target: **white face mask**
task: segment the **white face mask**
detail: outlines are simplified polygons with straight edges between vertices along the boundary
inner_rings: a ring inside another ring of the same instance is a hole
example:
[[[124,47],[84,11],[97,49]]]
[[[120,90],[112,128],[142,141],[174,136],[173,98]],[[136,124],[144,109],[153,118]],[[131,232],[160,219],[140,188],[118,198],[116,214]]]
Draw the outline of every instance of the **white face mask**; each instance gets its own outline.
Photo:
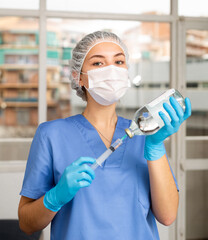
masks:
[[[124,68],[113,66],[115,65],[111,65],[109,66],[100,68],[92,70],[87,71],[88,79],[88,84],[89,88],[87,90],[96,102],[102,105],[110,105],[118,101],[126,92],[131,85],[130,82],[128,75],[128,70]]]

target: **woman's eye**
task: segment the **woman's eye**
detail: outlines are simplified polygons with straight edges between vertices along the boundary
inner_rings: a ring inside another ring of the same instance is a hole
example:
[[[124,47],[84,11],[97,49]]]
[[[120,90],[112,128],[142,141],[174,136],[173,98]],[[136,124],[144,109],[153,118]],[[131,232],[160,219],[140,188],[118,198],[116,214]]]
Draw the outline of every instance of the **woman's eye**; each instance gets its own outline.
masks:
[[[100,62],[97,62],[93,63],[93,66],[101,66],[103,64]]]
[[[118,60],[120,61],[116,61],[116,64],[121,65],[125,63],[124,61]]]

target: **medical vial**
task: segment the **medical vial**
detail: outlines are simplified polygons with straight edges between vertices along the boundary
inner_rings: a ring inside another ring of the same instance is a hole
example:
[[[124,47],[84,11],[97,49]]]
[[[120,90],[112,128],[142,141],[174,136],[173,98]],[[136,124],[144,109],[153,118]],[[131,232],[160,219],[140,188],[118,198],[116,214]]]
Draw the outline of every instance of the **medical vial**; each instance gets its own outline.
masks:
[[[157,98],[151,102],[147,104],[135,112],[134,117],[129,128],[125,129],[125,130],[127,134],[131,139],[134,135],[151,135],[155,133],[161,128],[165,125],[163,121],[160,117],[158,113],[161,111],[165,113],[168,118],[170,119],[169,115],[168,114],[163,107],[163,105],[165,102],[169,103],[169,99],[172,95],[175,98],[185,112],[185,102],[183,97],[177,90],[173,89],[169,89]]]

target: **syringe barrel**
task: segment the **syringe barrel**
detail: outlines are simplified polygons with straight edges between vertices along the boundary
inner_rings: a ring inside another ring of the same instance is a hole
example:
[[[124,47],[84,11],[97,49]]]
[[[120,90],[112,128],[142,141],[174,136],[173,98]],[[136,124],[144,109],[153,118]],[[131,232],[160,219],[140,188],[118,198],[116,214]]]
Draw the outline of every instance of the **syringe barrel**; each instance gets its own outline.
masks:
[[[96,162],[92,164],[91,167],[94,171],[99,165],[98,166],[97,162]]]
[[[111,146],[112,147],[115,149],[121,145],[123,141],[122,142],[122,138],[121,140],[120,138],[116,140]]]
[[[100,165],[111,155],[112,151],[111,149],[107,149],[97,160],[96,158],[96,162],[91,165],[91,167],[94,171],[98,166],[102,166]]]

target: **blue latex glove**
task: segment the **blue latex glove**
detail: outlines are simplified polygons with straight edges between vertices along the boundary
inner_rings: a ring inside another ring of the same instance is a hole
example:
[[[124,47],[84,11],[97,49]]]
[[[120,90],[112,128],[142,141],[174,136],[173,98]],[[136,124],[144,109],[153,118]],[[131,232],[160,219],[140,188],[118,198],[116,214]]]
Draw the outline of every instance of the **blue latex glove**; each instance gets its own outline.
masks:
[[[95,159],[88,157],[81,157],[75,161],[65,169],[57,185],[46,193],[44,197],[44,203],[45,207],[52,211],[56,212],[56,211],[60,210],[60,208],[71,200],[76,194],[80,188],[87,187],[91,184],[92,180],[95,178],[95,174],[91,167],[84,163],[89,163],[91,164],[95,162]]]
[[[170,101],[171,107],[168,103],[164,103],[163,106],[167,113],[169,114],[171,121],[168,118],[162,111],[159,114],[163,121],[165,125],[157,132],[155,134],[146,136],[145,141],[144,154],[144,158],[151,161],[157,160],[159,159],[166,153],[163,141],[168,137],[173,134],[177,132],[180,126],[187,118],[191,116],[191,103],[189,98],[185,98],[185,112],[183,112],[182,108],[179,103],[178,103],[174,97],[170,97]]]

